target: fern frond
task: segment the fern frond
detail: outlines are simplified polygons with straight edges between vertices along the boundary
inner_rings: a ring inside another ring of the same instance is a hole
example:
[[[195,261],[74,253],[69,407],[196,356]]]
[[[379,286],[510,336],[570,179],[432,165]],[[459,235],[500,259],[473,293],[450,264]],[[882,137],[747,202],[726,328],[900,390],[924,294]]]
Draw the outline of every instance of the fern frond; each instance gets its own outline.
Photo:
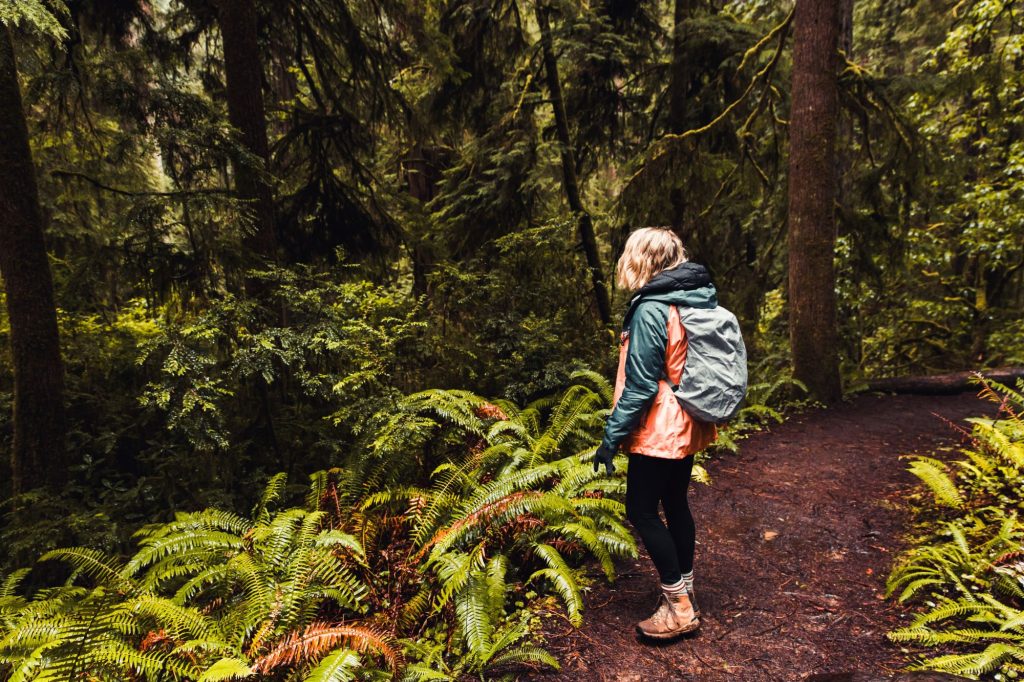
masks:
[[[1024,648],[1003,643],[992,643],[981,652],[969,654],[952,654],[940,656],[929,660],[927,664],[929,668],[960,675],[976,676],[995,671],[1002,662],[1012,659],[1024,660]]]
[[[324,622],[314,622],[299,631],[295,631],[265,655],[257,659],[253,665],[253,671],[264,674],[281,666],[317,659],[342,644],[362,653],[373,652],[383,656],[393,671],[397,671],[400,667],[403,659],[401,654],[395,647],[393,638],[386,632],[370,625],[335,625]]]
[[[234,658],[222,658],[206,669],[199,678],[199,682],[223,682],[224,680],[241,679],[250,677],[255,673],[249,664],[242,660]]]
[[[231,567],[226,564],[210,566],[198,572],[177,590],[173,599],[178,603],[184,604],[192,600],[207,586],[214,586],[226,580],[233,572]]]
[[[349,649],[340,649],[324,657],[310,672],[305,678],[305,682],[347,682],[356,679],[356,672],[361,666],[361,662],[357,653]]]
[[[399,624],[403,629],[411,627],[413,623],[419,623],[423,615],[430,607],[432,592],[430,584],[423,584],[413,597],[406,601],[399,616]]]
[[[135,615],[150,618],[177,640],[189,639],[193,636],[217,644],[224,644],[218,625],[214,620],[194,609],[180,605],[170,600],[152,595],[142,595],[131,599],[116,607]]]
[[[544,578],[550,581],[566,606],[570,623],[576,627],[580,627],[582,623],[583,602],[581,592],[573,570],[568,566],[559,552],[548,544],[538,544],[534,549],[537,556],[541,558],[548,567],[537,571],[532,574],[527,582],[532,582],[537,578]]]
[[[552,527],[551,531],[573,538],[581,543],[598,561],[609,582],[613,581],[615,577],[614,561],[605,540],[594,528],[588,527],[581,523],[574,522]]]
[[[56,560],[66,562],[74,568],[76,575],[84,575],[95,579],[102,584],[106,584],[127,591],[133,591],[135,587],[134,583],[123,574],[123,568],[116,559],[107,556],[101,551],[83,547],[73,547],[53,550],[44,554],[39,561]]]
[[[30,572],[31,568],[24,568],[13,571],[10,575],[6,576],[0,584],[0,599],[15,597],[17,591],[22,581]]]
[[[465,584],[455,595],[454,601],[457,618],[469,651],[473,656],[482,657],[488,649],[494,629],[494,615],[490,607],[491,595],[489,590],[490,586],[485,571],[472,571]]]
[[[453,552],[442,553],[435,556],[431,556],[426,565],[435,566],[441,581],[441,589],[435,597],[435,611],[439,611],[456,594],[462,591],[472,578],[474,567],[482,566],[482,548],[478,547],[473,553]]]
[[[280,499],[287,483],[287,473],[281,472],[271,477],[268,482],[260,499],[251,512],[251,518],[258,523],[266,523],[270,520],[269,506]]]
[[[737,416],[737,420],[742,420],[746,422],[763,423],[783,423],[784,417],[779,411],[764,404],[748,404],[741,408],[740,412]]]
[[[227,556],[243,550],[244,542],[240,536],[222,531],[202,529],[192,529],[185,531],[151,538],[145,541],[143,545],[129,561],[124,570],[127,575],[134,575],[147,568],[153,569],[146,578],[147,581],[159,583],[168,579],[160,568],[160,563],[171,556],[177,561],[195,552],[200,556],[212,557],[218,555]]]
[[[534,439],[529,430],[528,426],[520,422],[508,420],[494,422],[489,428],[486,434],[486,440],[491,443],[497,443],[511,441],[532,445]]]
[[[996,426],[993,420],[978,418],[972,418],[967,420],[974,424],[975,436],[979,438],[987,448],[991,449],[1008,463],[1018,470],[1024,469],[1024,442],[1013,441],[1008,434]]]
[[[492,669],[508,665],[540,665],[549,667],[557,671],[561,669],[558,661],[546,650],[537,646],[522,646],[504,651],[490,660],[488,668]]]
[[[933,458],[925,457],[918,457],[913,460],[908,470],[925,483],[932,492],[938,504],[950,507],[959,508],[963,506],[964,500],[954,481],[950,478],[943,463]]]
[[[548,427],[537,443],[539,449],[541,441],[552,443],[551,453],[562,446],[579,422],[598,409],[602,407],[602,397],[586,387],[581,385],[575,385],[566,390],[553,412]]]
[[[402,679],[402,682],[454,682],[457,678],[445,672],[437,670],[427,664],[414,663],[408,666]]]
[[[603,400],[604,404],[609,406],[613,403],[614,391],[614,385],[601,374],[591,370],[581,369],[571,373],[569,377],[573,381],[586,383],[600,395]]]
[[[528,491],[511,494],[493,501],[487,501],[480,507],[473,510],[457,519],[454,523],[436,533],[429,541],[424,544],[424,549],[431,548],[431,555],[439,555],[444,553],[471,531],[487,527],[501,517],[517,516],[524,511],[526,501],[544,497],[544,493]]]
[[[455,390],[430,389],[409,396],[402,402],[402,408],[415,413],[430,412],[449,423],[457,426],[467,432],[479,436],[483,436],[483,423],[478,414],[477,410],[484,405],[489,404],[487,400],[469,391]]]
[[[150,539],[205,530],[212,530],[234,535],[243,535],[251,529],[252,525],[250,521],[230,512],[217,509],[207,509],[199,512],[183,513],[177,513],[173,522],[161,524],[151,524],[137,531],[134,536],[140,539],[142,545],[147,545]]]

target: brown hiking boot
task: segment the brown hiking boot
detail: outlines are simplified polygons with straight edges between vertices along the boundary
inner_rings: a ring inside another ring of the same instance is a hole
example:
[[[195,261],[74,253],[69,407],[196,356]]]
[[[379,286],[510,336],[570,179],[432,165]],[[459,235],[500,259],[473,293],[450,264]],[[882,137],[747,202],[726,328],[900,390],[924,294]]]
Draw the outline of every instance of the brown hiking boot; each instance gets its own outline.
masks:
[[[684,592],[683,594],[670,596],[663,593],[659,596],[657,609],[651,617],[637,624],[637,633],[653,639],[670,639],[680,635],[694,631],[699,628],[699,619],[688,594]]]
[[[695,596],[694,592],[692,588],[688,588],[687,593],[694,613],[694,617],[699,620],[700,614],[700,608],[698,604],[695,600]]]

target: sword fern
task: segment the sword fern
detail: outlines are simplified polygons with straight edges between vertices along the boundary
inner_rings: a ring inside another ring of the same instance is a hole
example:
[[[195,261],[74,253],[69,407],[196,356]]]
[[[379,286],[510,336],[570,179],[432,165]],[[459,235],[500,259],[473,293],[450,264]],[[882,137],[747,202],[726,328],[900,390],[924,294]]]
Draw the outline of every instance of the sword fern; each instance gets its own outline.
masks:
[[[951,467],[932,457],[915,457],[909,469],[927,486],[937,504],[955,517],[930,521],[929,532],[899,559],[887,582],[887,592],[903,602],[916,601],[927,606],[909,625],[888,634],[893,641],[938,648],[938,654],[922,657],[911,665],[912,669],[935,670],[974,678],[991,674],[1015,676],[1024,671],[1024,538],[1020,484],[1024,477],[1024,399],[1020,392],[985,382],[981,394],[1000,403],[1003,419],[973,419],[972,444]]]
[[[292,680],[342,680],[403,672],[406,679],[456,679],[465,675],[491,675],[519,665],[558,666],[534,638],[537,591],[556,596],[572,625],[581,624],[587,583],[578,566],[591,556],[611,581],[617,557],[634,556],[637,548],[623,521],[624,478],[595,474],[590,462],[611,397],[611,385],[595,373],[582,372],[575,386],[522,407],[460,391],[426,391],[410,395],[376,421],[376,430],[351,466],[312,474],[303,507],[284,506],[287,480],[283,474],[271,477],[248,516],[215,509],[179,514],[167,523],[146,525],[136,533],[137,550],[124,561],[87,548],[67,548],[42,557],[70,566],[68,584],[26,595],[20,589],[25,570],[0,579],[0,672],[16,680],[221,680],[269,677]]]

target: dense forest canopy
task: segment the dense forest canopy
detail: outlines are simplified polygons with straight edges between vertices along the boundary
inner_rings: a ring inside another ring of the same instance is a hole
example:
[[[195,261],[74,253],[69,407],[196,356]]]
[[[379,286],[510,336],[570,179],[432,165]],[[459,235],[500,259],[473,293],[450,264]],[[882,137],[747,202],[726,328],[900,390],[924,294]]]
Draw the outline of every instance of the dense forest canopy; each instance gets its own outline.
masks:
[[[0,365],[3,525],[1,570],[27,564],[55,546],[83,545],[123,553],[136,527],[209,506],[246,514],[277,472],[269,499],[301,500],[307,475],[323,474],[311,515],[348,475],[371,487],[426,485],[455,448],[497,446],[479,420],[496,419],[528,441],[530,467],[551,459],[554,451],[533,440],[571,419],[552,408],[588,376],[584,426],[599,420],[602,390],[588,370],[610,377],[627,293],[614,286],[615,263],[630,229],[669,225],[713,275],[721,302],[740,318],[765,403],[803,394],[827,401],[874,378],[1024,363],[1024,30],[1020,5],[1010,0],[838,0],[820,3],[825,35],[800,3],[732,0],[0,0],[0,266],[6,287]],[[229,532],[241,534],[274,524],[265,502]],[[606,541],[626,552],[613,521],[598,520]],[[465,474],[465,491],[492,480],[484,469]],[[546,539],[531,536],[529,557],[548,556]],[[585,439],[580,425],[554,439]],[[435,420],[454,422],[466,432],[440,430]],[[812,95],[829,107],[806,109]]]

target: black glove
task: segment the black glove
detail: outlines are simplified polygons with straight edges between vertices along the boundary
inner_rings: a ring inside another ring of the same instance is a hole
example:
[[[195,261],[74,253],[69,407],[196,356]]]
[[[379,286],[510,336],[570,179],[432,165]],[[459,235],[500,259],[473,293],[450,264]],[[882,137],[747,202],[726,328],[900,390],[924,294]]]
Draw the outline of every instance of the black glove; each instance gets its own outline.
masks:
[[[599,469],[599,465],[603,463],[605,465],[607,474],[610,475],[615,472],[615,467],[613,463],[613,459],[615,455],[615,451],[607,447],[602,443],[596,450],[593,460],[593,466],[596,473]]]

